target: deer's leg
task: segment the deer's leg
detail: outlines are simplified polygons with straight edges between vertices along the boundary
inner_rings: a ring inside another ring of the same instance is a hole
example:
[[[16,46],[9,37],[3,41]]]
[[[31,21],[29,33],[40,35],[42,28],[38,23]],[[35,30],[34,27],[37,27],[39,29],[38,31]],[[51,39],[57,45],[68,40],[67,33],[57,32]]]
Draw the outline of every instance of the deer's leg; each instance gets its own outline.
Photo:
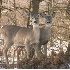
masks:
[[[38,49],[39,53],[42,54],[41,49],[41,44],[39,42]]]
[[[34,45],[35,53],[36,56],[39,60],[40,58],[40,53],[38,48],[38,44],[36,44]]]
[[[35,50],[31,45],[30,50],[30,58],[32,58],[35,52]]]
[[[6,64],[9,65],[7,53],[8,49],[8,47],[4,46],[3,50],[3,54],[5,58]]]
[[[8,57],[7,53],[9,48],[12,46],[13,42],[10,40],[6,40],[4,44],[3,51],[3,55],[4,55],[7,66],[9,66]]]
[[[29,60],[30,56],[30,45],[26,44],[28,45],[25,45],[26,51],[27,53],[27,57]]]
[[[47,44],[45,44],[43,45],[44,49],[44,54],[47,55]]]
[[[17,68],[19,68],[19,63],[20,57],[19,59],[20,52],[20,48],[17,48]]]

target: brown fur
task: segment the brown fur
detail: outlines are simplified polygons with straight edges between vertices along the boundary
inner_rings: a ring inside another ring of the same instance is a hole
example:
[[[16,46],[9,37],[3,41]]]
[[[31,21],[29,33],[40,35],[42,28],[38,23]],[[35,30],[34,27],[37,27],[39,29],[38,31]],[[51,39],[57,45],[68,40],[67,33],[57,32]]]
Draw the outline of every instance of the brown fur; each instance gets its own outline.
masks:
[[[36,47],[35,49],[37,54],[38,52],[37,53],[37,49],[38,51],[37,46],[39,41],[39,37],[40,31],[39,33],[39,28],[37,29],[36,27],[37,32],[38,31],[38,37],[34,34],[37,34],[37,33],[34,33],[34,29],[30,28],[29,29],[25,27],[23,27],[12,25],[6,25],[2,27],[0,31],[1,31],[1,38],[5,40],[4,41],[3,54],[4,54],[6,61],[7,66],[9,63],[8,64],[8,59],[7,52],[8,50],[15,42],[18,43],[20,42],[24,44],[26,48],[28,58],[30,53],[29,54],[29,49],[31,48],[29,48],[31,44],[32,43],[36,45],[33,47]],[[17,41],[18,42],[15,41],[16,39]],[[17,36],[18,36],[18,37],[17,38]],[[19,46],[19,45],[18,44],[18,46]]]

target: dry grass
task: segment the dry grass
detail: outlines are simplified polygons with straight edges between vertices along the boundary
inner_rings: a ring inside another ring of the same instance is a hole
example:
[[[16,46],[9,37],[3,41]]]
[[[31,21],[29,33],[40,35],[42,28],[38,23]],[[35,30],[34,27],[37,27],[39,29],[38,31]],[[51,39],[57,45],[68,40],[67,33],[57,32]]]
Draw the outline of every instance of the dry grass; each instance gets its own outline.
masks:
[[[18,68],[23,69],[67,69],[67,63],[68,63],[64,57],[63,58],[64,54],[61,58],[61,54],[60,56],[61,53],[57,54],[56,56],[52,56],[49,58],[48,58],[44,55],[42,55],[40,60],[39,60],[36,58],[29,59],[25,59],[25,58],[20,61],[19,60],[18,67]]]

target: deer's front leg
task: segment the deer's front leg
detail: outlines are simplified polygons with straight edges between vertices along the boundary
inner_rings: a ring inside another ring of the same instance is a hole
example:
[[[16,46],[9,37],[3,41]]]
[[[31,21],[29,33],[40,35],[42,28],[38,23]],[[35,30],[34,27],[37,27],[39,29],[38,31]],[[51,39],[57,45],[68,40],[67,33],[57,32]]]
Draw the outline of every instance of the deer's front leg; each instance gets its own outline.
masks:
[[[45,44],[43,45],[44,49],[44,54],[47,55],[47,44]]]
[[[41,49],[41,44],[39,42],[38,46],[38,50],[40,54],[42,54]]]
[[[4,46],[3,51],[3,55],[4,55],[7,66],[9,66],[8,57],[7,53],[8,49],[8,47]]]
[[[27,53],[27,57],[29,60],[30,56],[30,45],[26,44],[25,47]]]
[[[36,56],[39,60],[40,58],[40,52],[38,46],[40,44],[36,44],[34,45],[35,53]]]

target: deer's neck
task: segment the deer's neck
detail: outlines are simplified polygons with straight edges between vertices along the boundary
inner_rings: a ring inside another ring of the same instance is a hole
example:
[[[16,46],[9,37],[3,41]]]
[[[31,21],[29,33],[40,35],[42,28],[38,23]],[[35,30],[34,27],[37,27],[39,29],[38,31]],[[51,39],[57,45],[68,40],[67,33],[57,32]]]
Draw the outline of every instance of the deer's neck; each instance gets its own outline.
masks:
[[[35,25],[33,25],[33,31],[36,35],[40,30],[39,29],[39,25],[37,24]]]
[[[38,23],[37,25],[33,25],[33,34],[35,38],[35,40],[38,44],[40,36],[40,31]]]
[[[48,35],[46,35],[48,40],[50,40],[51,34],[51,24],[49,23],[48,22],[45,26],[46,34]]]

